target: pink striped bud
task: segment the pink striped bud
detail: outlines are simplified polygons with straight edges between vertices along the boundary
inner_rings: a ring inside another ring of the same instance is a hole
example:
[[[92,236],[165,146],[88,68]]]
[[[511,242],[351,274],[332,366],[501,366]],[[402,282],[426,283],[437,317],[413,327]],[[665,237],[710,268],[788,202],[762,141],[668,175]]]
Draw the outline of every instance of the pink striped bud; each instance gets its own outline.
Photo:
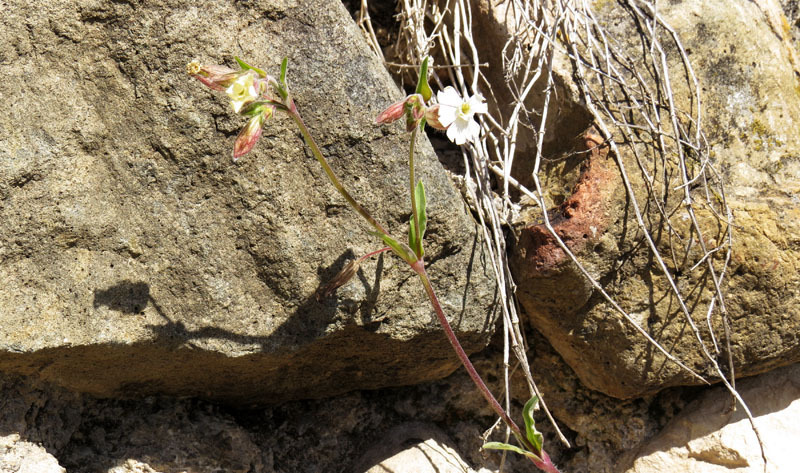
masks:
[[[264,122],[273,115],[274,107],[259,103],[257,104],[252,104],[243,111],[243,113],[252,116],[248,122],[238,135],[234,144],[233,157],[234,162],[252,150],[262,134]]]
[[[407,128],[409,131],[414,128],[425,115],[425,102],[420,94],[412,94],[393,104],[379,114],[376,120],[377,124],[386,124],[391,123],[405,117],[407,124]]]
[[[376,123],[379,124],[386,124],[391,123],[403,117],[405,113],[405,103],[408,98],[403,98],[403,99],[391,105],[377,116]]]

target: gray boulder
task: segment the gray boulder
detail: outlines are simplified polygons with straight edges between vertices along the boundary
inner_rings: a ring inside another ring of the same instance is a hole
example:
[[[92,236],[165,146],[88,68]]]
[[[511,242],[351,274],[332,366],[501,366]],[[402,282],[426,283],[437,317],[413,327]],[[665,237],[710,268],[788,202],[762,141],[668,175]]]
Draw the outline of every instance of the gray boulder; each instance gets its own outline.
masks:
[[[372,54],[339,1],[233,3],[180,1],[43,3],[33,10],[27,2],[13,0],[4,8],[0,38],[0,93],[4,111],[0,131],[0,370],[35,376],[75,390],[102,396],[137,396],[154,393],[205,397],[239,403],[259,403],[326,396],[351,390],[416,383],[445,376],[459,366],[416,277],[393,256],[378,257],[364,264],[354,280],[332,297],[317,301],[314,294],[349,260],[383,246],[329,184],[289,119],[280,115],[270,121],[256,150],[233,165],[230,158],[233,139],[244,121],[231,113],[227,101],[185,74],[186,62],[229,63],[236,54],[275,73],[283,55],[290,59],[289,81],[300,110],[346,187],[396,236],[407,232],[407,136],[400,126],[375,127],[374,116],[401,96],[380,62]],[[429,196],[428,268],[453,326],[470,353],[483,347],[492,333],[494,288],[474,223],[424,138],[419,144],[418,169]]]

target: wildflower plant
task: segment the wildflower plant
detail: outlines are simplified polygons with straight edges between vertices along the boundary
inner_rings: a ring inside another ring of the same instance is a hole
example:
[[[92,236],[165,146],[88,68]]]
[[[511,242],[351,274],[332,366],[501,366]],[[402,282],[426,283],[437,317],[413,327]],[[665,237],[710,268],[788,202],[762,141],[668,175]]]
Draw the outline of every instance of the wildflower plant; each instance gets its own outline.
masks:
[[[350,194],[336,176],[303,121],[290,93],[286,78],[288,60],[284,58],[277,79],[235,57],[239,70],[217,65],[202,65],[195,60],[187,65],[187,72],[208,87],[227,94],[234,112],[249,119],[236,138],[233,149],[233,161],[237,160],[251,151],[259,139],[266,121],[276,112],[283,112],[290,116],[298,127],[306,144],[320,164],[332,184],[353,209],[367,221],[372,228],[371,234],[381,239],[386,246],[349,263],[316,297],[327,297],[353,277],[364,260],[382,252],[391,251],[407,263],[420,279],[424,290],[448,339],[472,380],[491,407],[505,423],[520,446],[497,442],[487,442],[483,448],[514,451],[528,457],[539,469],[553,473],[558,472],[542,446],[542,435],[535,428],[533,413],[539,397],[532,398],[523,409],[525,432],[521,430],[492,394],[473,366],[446,318],[425,268],[423,241],[427,225],[426,205],[427,201],[423,182],[415,177],[414,152],[418,133],[427,125],[446,132],[448,139],[460,146],[478,140],[481,129],[475,117],[488,111],[484,99],[480,94],[463,97],[452,87],[446,87],[434,96],[428,81],[428,57],[422,63],[415,92],[385,109],[376,119],[376,124],[388,124],[402,119],[411,135],[408,155],[410,204],[411,208],[408,237],[405,242],[394,237],[367,212]]]

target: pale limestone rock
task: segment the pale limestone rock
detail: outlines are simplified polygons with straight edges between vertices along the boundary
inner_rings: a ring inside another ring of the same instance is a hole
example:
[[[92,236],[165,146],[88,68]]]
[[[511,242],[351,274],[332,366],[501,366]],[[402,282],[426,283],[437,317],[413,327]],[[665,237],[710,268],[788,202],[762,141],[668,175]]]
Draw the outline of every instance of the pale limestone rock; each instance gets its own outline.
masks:
[[[763,462],[757,440],[748,421],[739,407],[734,413],[729,412],[730,396],[724,388],[718,387],[707,392],[694,403],[690,405],[655,438],[639,450],[628,473],[655,473],[667,471],[677,473],[743,473],[763,471]],[[737,388],[752,410],[763,444],[768,463],[766,471],[770,473],[788,473],[797,471],[800,434],[800,365],[793,365],[738,382]]]
[[[41,446],[22,440],[19,434],[11,434],[0,437],[0,472],[5,473],[66,473],[66,470],[60,466],[57,460]]]
[[[433,426],[417,423],[412,423],[399,426],[391,430],[373,450],[367,452],[355,471],[363,473],[490,473],[484,468],[477,472],[470,467],[453,447],[454,443],[440,430]]]
[[[160,473],[149,465],[140,461],[132,459],[128,459],[122,464],[114,467],[108,470],[108,473]]]

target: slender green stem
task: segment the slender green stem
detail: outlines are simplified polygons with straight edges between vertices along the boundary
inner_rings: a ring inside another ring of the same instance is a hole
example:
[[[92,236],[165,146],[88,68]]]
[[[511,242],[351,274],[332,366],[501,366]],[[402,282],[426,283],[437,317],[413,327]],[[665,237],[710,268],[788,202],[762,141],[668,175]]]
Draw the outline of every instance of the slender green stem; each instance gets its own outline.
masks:
[[[351,206],[355,210],[371,225],[380,233],[386,235],[390,235],[349,193],[341,183],[327,162],[302,119],[293,103],[287,108],[287,114],[293,118],[311,151],[322,167],[332,184]]]
[[[420,227],[419,217],[417,209],[416,195],[416,185],[414,159],[415,146],[418,129],[419,128],[415,126],[411,134],[409,152],[409,170],[410,192],[411,199],[412,217],[414,224],[416,247],[412,249],[418,258],[422,258],[422,245]]]
[[[440,323],[446,335],[462,364],[465,368],[475,385],[492,408],[508,426],[512,431],[517,439],[522,443],[524,448],[540,456],[541,461],[528,457],[539,469],[551,473],[559,473],[549,457],[543,449],[539,451],[528,441],[526,436],[506,412],[488,388],[478,373],[458,340],[443,311],[425,270],[423,261],[419,261],[411,266],[419,276]]]

